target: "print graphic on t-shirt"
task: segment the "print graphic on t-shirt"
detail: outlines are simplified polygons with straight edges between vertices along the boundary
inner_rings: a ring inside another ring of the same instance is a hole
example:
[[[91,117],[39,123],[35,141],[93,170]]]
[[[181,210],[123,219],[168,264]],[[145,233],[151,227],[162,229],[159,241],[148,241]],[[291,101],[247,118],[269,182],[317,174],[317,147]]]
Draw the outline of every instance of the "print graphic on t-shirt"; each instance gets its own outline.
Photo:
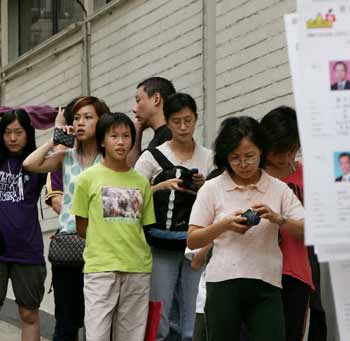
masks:
[[[12,174],[4,171],[0,171],[0,201],[18,202],[24,200],[23,180],[22,171],[18,174]]]
[[[115,218],[141,219],[142,198],[142,194],[140,190],[136,189],[125,188],[117,187],[111,187],[103,186],[101,189],[102,204],[103,210],[103,217],[108,219]]]

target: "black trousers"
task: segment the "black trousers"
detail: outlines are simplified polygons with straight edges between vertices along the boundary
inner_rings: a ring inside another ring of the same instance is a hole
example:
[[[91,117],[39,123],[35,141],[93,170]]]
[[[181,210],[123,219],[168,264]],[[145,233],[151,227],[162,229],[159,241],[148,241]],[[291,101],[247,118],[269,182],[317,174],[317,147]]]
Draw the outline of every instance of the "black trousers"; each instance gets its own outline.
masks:
[[[287,341],[301,341],[303,337],[307,313],[307,311],[309,304],[311,289],[309,285],[288,275],[282,275],[282,284],[283,288],[282,292],[282,296],[284,315],[285,322],[286,338]]]
[[[55,316],[56,322],[53,341],[75,341],[79,328],[83,327],[84,323],[84,305],[83,282],[83,276],[82,267],[77,268],[75,267],[64,267],[52,266],[52,281],[54,293],[55,311]]]
[[[193,341],[207,341],[207,335],[206,330],[205,317],[204,313],[196,313],[195,325],[194,328]]]
[[[310,301],[310,323],[308,341],[327,341],[327,329],[326,314],[322,304],[321,298],[320,275],[320,268],[318,260],[313,247],[308,247],[308,252],[312,273],[313,281],[316,288],[315,292],[311,294]]]
[[[240,278],[240,279],[229,280],[220,282],[207,282],[207,296],[205,309],[208,337],[208,341],[236,341],[241,339],[242,323],[246,326],[250,341],[285,341],[284,319],[282,302],[280,289],[260,280]]]

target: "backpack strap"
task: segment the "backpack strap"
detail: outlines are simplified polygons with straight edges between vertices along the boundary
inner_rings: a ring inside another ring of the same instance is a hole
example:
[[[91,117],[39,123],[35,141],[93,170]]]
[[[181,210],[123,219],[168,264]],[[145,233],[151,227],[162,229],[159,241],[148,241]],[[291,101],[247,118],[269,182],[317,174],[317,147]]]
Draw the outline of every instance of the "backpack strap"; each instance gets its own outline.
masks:
[[[165,170],[171,168],[175,167],[174,166],[160,150],[156,148],[150,148],[146,150],[148,150],[164,171]]]

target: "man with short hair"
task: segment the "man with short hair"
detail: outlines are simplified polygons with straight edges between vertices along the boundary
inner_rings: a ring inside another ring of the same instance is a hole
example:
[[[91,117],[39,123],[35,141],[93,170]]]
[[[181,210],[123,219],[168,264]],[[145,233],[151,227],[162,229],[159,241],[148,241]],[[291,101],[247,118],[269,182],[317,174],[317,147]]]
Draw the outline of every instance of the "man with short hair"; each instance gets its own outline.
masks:
[[[150,128],[154,131],[154,135],[147,148],[153,148],[163,143],[171,138],[171,134],[166,124],[163,111],[163,105],[166,99],[172,94],[176,92],[172,82],[167,79],[160,77],[151,77],[138,84],[135,98],[136,102],[133,108],[133,111],[136,119],[135,124],[137,132],[135,144],[128,157],[130,165],[134,165],[141,154],[142,135],[145,129]]]
[[[349,182],[350,180],[350,154],[346,152],[342,153],[338,156],[338,165],[342,172],[342,175],[336,178],[335,182]]]
[[[331,85],[331,90],[350,90],[350,81],[346,79],[347,73],[347,67],[346,63],[342,61],[337,61],[334,65],[333,69],[336,81],[336,82]]]

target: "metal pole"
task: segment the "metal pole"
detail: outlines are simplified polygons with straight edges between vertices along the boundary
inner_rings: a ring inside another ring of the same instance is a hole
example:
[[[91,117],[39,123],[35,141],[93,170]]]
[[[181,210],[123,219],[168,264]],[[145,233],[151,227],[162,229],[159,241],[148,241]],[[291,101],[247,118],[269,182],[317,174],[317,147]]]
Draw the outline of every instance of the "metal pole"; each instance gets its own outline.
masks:
[[[216,1],[210,0],[203,0],[203,82],[204,104],[204,122],[203,137],[204,143],[207,147],[211,147],[216,135]]]
[[[83,23],[82,28],[83,40],[82,63],[81,74],[82,72],[81,83],[81,91],[83,95],[89,96],[91,93],[90,67],[90,56],[91,58],[90,49],[90,24],[87,18],[87,12],[82,2],[78,0],[75,0],[83,10]]]

